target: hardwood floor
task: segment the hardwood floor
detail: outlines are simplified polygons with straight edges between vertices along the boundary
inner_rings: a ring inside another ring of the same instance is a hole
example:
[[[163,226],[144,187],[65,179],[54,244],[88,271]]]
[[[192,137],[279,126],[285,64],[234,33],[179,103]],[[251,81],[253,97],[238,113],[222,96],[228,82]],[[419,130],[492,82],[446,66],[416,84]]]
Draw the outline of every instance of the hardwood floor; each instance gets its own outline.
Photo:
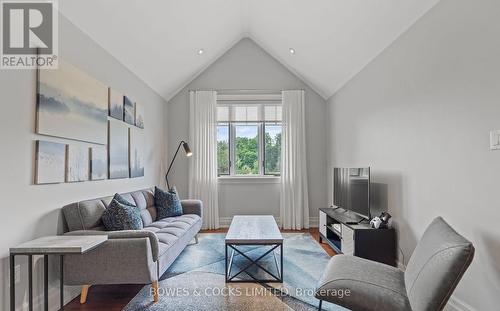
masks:
[[[79,296],[74,299],[64,307],[64,310],[79,310],[86,311],[91,310],[95,311],[96,310],[119,311],[123,309],[134,296],[141,290],[144,285],[142,284],[133,284],[129,285],[101,285],[91,286],[88,291],[87,302],[84,304],[80,304]]]
[[[83,311],[94,310],[99,310],[118,311],[123,309],[128,303],[140,290],[144,285],[132,285],[98,285],[89,287],[87,302],[84,304],[80,304],[78,296],[65,306],[64,310],[79,310]],[[317,228],[296,231],[298,230],[282,230],[282,232],[309,232],[317,242],[319,239],[319,232]],[[324,250],[331,256],[335,255],[335,252],[325,243],[320,244]],[[227,229],[220,229],[216,230],[202,230],[201,233],[223,233],[227,232]]]

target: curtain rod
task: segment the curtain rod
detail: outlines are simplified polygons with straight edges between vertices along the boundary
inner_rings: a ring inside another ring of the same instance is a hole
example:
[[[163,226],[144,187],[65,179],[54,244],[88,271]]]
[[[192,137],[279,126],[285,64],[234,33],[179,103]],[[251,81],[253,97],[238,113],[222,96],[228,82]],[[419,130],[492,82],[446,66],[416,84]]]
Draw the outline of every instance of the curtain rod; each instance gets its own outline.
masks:
[[[269,93],[273,92],[278,93],[283,91],[292,90],[292,89],[190,89],[187,91],[207,91],[226,92],[269,92]],[[304,91],[304,89],[293,89],[294,90],[300,90]]]

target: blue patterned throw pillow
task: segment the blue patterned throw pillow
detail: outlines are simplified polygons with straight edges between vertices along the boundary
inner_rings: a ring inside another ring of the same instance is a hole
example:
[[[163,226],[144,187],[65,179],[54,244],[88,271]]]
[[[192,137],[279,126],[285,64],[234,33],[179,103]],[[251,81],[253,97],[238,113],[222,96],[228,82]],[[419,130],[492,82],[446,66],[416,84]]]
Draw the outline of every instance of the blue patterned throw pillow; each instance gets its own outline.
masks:
[[[127,201],[122,197],[117,194],[115,196],[107,208],[103,213],[102,218],[103,223],[107,231],[130,230],[139,230],[143,229],[143,225],[141,217],[139,208]]]
[[[178,194],[174,188],[167,192],[159,188],[155,187],[155,192],[154,196],[155,204],[157,212],[157,218],[161,219],[169,217],[179,216],[183,214],[182,206]]]

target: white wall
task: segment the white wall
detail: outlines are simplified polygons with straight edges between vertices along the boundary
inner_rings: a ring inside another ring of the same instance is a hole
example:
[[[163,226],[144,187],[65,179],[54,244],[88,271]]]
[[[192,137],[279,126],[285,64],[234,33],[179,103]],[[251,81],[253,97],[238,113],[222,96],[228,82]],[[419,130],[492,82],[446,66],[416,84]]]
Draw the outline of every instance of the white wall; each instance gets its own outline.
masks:
[[[271,214],[279,219],[280,191],[280,187],[279,178],[257,178],[255,179],[245,179],[241,180],[231,179],[224,179],[219,182],[219,209],[221,226],[225,227],[229,227],[233,215],[238,214],[254,214],[256,215]]]
[[[500,4],[497,0],[443,0],[328,101],[330,124],[330,166],[371,165],[374,182],[387,186],[386,201],[399,233],[399,242],[407,260],[428,223],[436,216],[443,216],[455,229],[473,242],[476,248],[476,257],[455,292],[455,298],[476,310],[497,310],[500,303],[500,211],[498,197],[500,182],[500,151],[489,151],[489,130],[500,129]]]
[[[89,74],[108,85],[120,90],[144,104],[146,108],[145,122],[145,154],[146,162],[144,178],[113,180],[53,185],[33,185],[34,155],[34,143],[35,139],[63,141],[34,134],[35,116],[35,72],[31,70],[0,70],[0,97],[2,109],[0,116],[0,141],[2,142],[0,168],[1,221],[0,248],[1,267],[0,272],[0,310],[7,310],[9,305],[9,291],[8,248],[37,237],[56,234],[59,230],[61,217],[60,210],[62,206],[75,201],[145,188],[159,183],[165,166],[163,159],[165,144],[164,118],[166,102],[115,59],[69,22],[61,16],[59,20],[59,29],[60,57],[77,66]],[[27,301],[27,262],[24,258],[19,260],[22,264],[21,268],[23,281],[16,286],[18,306]],[[35,284],[35,301],[40,301],[43,292],[41,268],[43,264],[41,260],[35,263],[35,280],[41,280]],[[58,309],[58,282],[52,272],[50,293],[52,309]],[[75,287],[66,294],[67,302],[75,293]]]
[[[188,139],[188,111],[189,105],[188,90],[205,89],[271,89],[275,90],[288,89],[305,89],[306,95],[306,121],[307,125],[306,136],[308,148],[308,170],[310,215],[317,218],[319,208],[324,207],[327,201],[325,185],[326,181],[326,107],[324,99],[311,89],[282,65],[252,41],[244,38],[169,101],[168,110],[168,133],[169,149],[173,152],[181,139]],[[256,184],[249,181],[237,184],[232,182],[220,184],[219,199],[220,217],[230,217],[236,214],[268,213],[279,216],[279,188],[274,184]],[[181,154],[177,159],[169,180],[178,187],[181,196],[186,196],[188,191],[188,159]]]

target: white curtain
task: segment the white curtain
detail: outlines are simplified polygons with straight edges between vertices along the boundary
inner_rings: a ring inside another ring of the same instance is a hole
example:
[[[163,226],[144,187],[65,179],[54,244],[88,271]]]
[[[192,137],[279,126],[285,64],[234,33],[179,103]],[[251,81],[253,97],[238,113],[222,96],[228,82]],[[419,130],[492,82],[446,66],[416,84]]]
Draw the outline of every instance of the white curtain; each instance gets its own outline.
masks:
[[[217,175],[217,148],[216,127],[217,123],[216,114],[216,109],[217,93],[214,91],[190,91],[189,130],[189,143],[193,152],[193,155],[189,162],[189,197],[202,200],[203,202],[203,228],[208,229],[219,229],[219,223]]]
[[[309,228],[308,186],[307,179],[306,154],[305,127],[305,98],[303,90],[291,90],[282,92],[282,144],[281,157],[282,161],[281,168],[280,214],[281,226],[285,229],[297,229]]]

